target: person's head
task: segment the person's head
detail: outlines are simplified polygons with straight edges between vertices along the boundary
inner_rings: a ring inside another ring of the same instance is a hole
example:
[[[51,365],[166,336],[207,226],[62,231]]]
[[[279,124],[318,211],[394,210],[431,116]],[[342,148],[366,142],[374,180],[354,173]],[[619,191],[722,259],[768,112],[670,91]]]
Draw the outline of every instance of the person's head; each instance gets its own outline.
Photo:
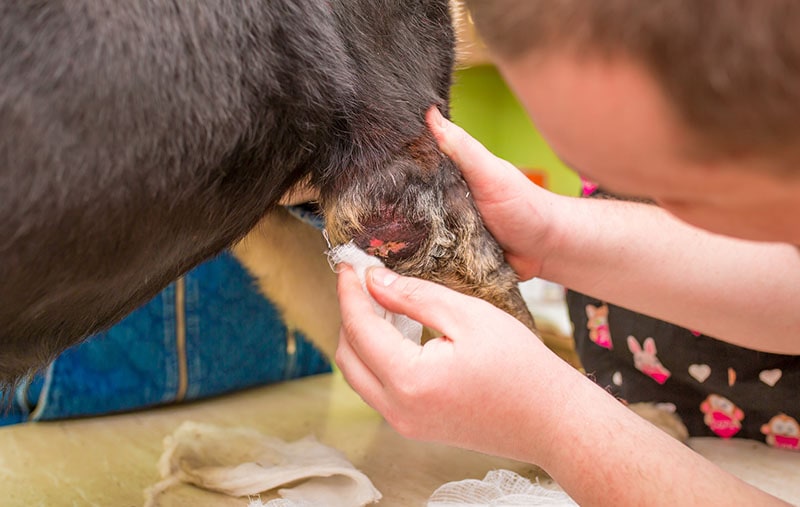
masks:
[[[800,244],[800,29],[800,1],[786,0],[466,0],[474,20],[506,78],[540,130],[567,164],[614,192],[652,198],[686,221],[715,231],[754,239],[781,240]]]

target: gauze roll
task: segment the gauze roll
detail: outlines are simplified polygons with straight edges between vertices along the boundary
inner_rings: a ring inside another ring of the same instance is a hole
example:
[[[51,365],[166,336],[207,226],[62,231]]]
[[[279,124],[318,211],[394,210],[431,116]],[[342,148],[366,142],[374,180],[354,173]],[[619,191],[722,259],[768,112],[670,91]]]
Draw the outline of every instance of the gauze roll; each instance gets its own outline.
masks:
[[[499,507],[524,506],[577,507],[577,505],[565,492],[546,488],[525,478],[510,470],[494,470],[487,473],[483,480],[469,479],[447,483],[437,489],[428,500],[427,507]]]
[[[336,264],[345,263],[352,266],[360,281],[363,289],[369,298],[376,314],[392,324],[406,338],[420,345],[423,325],[406,316],[389,312],[378,304],[371,296],[366,286],[366,272],[369,267],[385,267],[381,260],[366,253],[352,242],[329,249],[327,253],[331,266],[335,268]]]

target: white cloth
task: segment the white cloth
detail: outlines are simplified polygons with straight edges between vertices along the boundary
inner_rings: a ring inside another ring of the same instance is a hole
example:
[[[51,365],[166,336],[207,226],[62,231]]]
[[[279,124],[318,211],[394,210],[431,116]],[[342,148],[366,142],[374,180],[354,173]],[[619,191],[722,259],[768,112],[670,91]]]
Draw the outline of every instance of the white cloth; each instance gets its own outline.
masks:
[[[378,304],[371,296],[366,286],[366,270],[371,267],[385,267],[381,260],[376,257],[369,255],[358,247],[352,242],[332,248],[327,252],[330,264],[334,269],[337,264],[344,263],[352,266],[360,280],[363,289],[369,298],[376,314],[394,325],[404,337],[411,340],[417,344],[420,344],[423,326],[407,316],[390,312]]]
[[[260,499],[253,499],[248,503],[248,507],[315,507],[315,505],[304,501],[300,502],[295,501],[282,498],[278,499],[271,500],[265,503]]]
[[[171,435],[164,439],[164,451],[158,465],[162,481],[147,490],[145,507],[158,506],[158,496],[172,485],[182,482],[233,496],[255,495],[297,481],[306,480],[295,487],[277,490],[288,503],[266,504],[272,507],[298,507],[306,505],[324,505],[330,507],[358,507],[378,501],[382,496],[366,475],[355,468],[340,451],[322,444],[311,436],[289,443],[247,428],[222,428],[207,424],[185,422]]]
[[[488,507],[511,506],[547,506],[574,507],[578,505],[564,492],[548,489],[521,476],[509,470],[495,470],[487,473],[483,480],[471,479],[447,483],[437,489],[428,500],[427,507]]]

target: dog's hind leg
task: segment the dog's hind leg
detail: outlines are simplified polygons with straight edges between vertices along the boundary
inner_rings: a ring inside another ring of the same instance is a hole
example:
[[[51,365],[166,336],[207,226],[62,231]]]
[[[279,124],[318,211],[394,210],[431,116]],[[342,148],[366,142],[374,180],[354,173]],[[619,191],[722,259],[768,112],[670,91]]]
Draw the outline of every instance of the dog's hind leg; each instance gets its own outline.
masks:
[[[301,331],[326,356],[332,359],[338,342],[340,323],[336,286],[336,276],[328,264],[325,254],[327,246],[320,231],[296,218],[283,208],[278,207],[263,218],[252,231],[232,248],[233,253],[257,280],[261,292],[280,310],[289,329]]]

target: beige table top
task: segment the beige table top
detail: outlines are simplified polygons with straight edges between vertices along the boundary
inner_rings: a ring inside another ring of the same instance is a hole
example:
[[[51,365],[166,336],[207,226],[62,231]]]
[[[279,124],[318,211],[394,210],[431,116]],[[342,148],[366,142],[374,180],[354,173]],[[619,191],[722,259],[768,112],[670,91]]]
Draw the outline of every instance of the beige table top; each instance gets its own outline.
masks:
[[[294,440],[313,433],[322,442],[342,450],[355,466],[367,474],[384,496],[381,506],[421,506],[434,490],[443,483],[468,478],[482,478],[488,470],[500,468],[510,469],[530,478],[546,476],[534,466],[443,446],[409,441],[392,430],[377,413],[363,403],[337,374],[313,377],[255,389],[207,401],[120,415],[61,422],[29,424],[0,428],[0,505],[21,506],[142,506],[144,489],[159,480],[155,465],[162,450],[162,439],[187,419],[227,426],[245,426],[288,440]],[[800,503],[800,453],[773,450],[757,443],[744,441],[726,442],[715,439],[695,439],[691,444],[700,452],[740,476],[792,502]],[[164,497],[162,506],[247,506],[247,499],[235,499],[207,493],[183,485]]]

